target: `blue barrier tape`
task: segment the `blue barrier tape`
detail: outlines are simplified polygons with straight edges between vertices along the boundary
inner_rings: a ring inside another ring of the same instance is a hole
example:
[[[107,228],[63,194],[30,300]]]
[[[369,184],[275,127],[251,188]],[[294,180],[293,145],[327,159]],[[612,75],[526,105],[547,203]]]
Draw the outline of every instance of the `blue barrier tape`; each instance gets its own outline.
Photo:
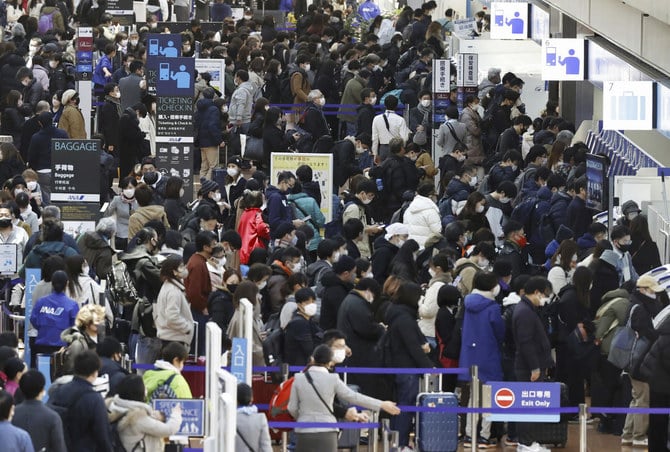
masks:
[[[268,424],[270,428],[294,429],[295,428],[305,429],[312,428],[318,428],[320,429],[325,428],[354,429],[379,428],[380,424],[378,423],[367,423],[345,422],[332,423],[324,422],[287,422],[269,421]]]
[[[613,414],[670,414],[670,407],[664,408],[641,408],[619,407],[589,407],[588,411],[592,413]]]
[[[469,374],[470,370],[467,368],[379,368],[357,367],[336,367],[335,371],[339,373],[356,374],[460,374]]]
[[[559,414],[568,413],[573,414],[579,412],[579,408],[575,407],[547,408],[485,408],[442,406],[431,407],[411,406],[398,406],[402,412],[414,412],[419,413],[424,412],[433,413],[437,412],[452,413],[477,413],[481,414],[485,413],[498,414],[528,414],[538,415]]]

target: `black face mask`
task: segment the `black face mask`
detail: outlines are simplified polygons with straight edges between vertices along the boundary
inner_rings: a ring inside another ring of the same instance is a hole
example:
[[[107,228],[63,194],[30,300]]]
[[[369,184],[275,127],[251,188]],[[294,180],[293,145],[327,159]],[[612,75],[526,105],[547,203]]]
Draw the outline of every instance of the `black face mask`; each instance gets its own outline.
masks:
[[[228,284],[227,287],[230,292],[234,294],[238,287],[238,284]]]
[[[11,226],[12,224],[12,220],[10,219],[0,219],[0,228],[7,228]]]
[[[618,244],[618,246],[619,250],[623,253],[629,252],[631,248],[631,244]]]

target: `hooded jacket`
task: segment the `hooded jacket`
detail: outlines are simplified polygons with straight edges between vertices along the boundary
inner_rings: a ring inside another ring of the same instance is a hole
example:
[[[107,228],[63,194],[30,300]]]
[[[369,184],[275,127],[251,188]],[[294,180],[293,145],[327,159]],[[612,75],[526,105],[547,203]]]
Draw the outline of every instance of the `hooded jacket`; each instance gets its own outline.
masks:
[[[318,245],[322,239],[320,233],[320,229],[324,227],[326,219],[314,198],[305,192],[287,195],[287,200],[292,209],[293,217],[297,219],[303,219],[308,215],[312,218],[304,222],[314,231],[314,236],[307,245],[308,251],[316,251]]]
[[[361,92],[367,85],[367,81],[358,75],[357,75],[347,83],[344,89],[340,103],[347,106],[342,109],[338,115],[338,119],[348,122],[356,122],[356,114],[349,112],[351,108],[350,105],[357,105],[361,103]]]
[[[366,366],[375,361],[375,346],[385,331],[384,327],[375,321],[370,303],[361,296],[356,290],[352,290],[344,299],[339,308],[337,315],[337,329],[343,332],[347,339],[347,345],[351,348],[352,352],[351,356],[347,358],[345,362],[347,366]]]
[[[26,268],[40,268],[43,260],[52,255],[59,255],[64,258],[79,254],[76,250],[68,246],[64,243],[60,241],[45,241],[47,242],[42,242],[34,246],[27,255],[23,266],[20,271],[21,275],[24,273]]]
[[[520,374],[529,374],[536,369],[544,370],[550,368],[554,365],[551,353],[551,345],[546,330],[537,310],[532,303],[527,297],[523,296],[520,302],[515,306],[512,318],[512,324],[514,341],[516,348],[514,367],[517,376]]]
[[[177,374],[170,383],[170,387],[174,392],[177,398],[189,399],[193,397],[188,383],[182,375],[180,371],[171,364],[163,360],[157,360],[154,365],[156,369],[146,371],[143,375],[143,380],[145,385],[148,403],[151,396],[158,386],[166,382],[173,374]]]
[[[417,323],[417,310],[407,305],[391,304],[386,311],[386,322],[388,326],[387,333],[389,336],[391,355],[391,367],[412,368],[429,368],[434,367],[434,364],[429,358],[427,354],[420,348],[427,342]]]
[[[253,101],[255,91],[255,87],[249,80],[240,84],[234,92],[232,93],[229,110],[230,123],[235,124],[238,120],[242,124],[249,123],[251,120]]]
[[[106,404],[110,422],[117,422],[119,435],[125,450],[130,451],[140,442],[144,443],[144,451],[160,451],[164,449],[163,439],[177,433],[182,422],[182,414],[175,411],[171,412],[165,423],[154,417],[154,410],[147,403],[122,399],[118,395],[106,400]]]
[[[80,249],[81,253],[94,271],[100,280],[105,279],[112,268],[112,257],[115,253],[109,243],[97,232],[86,232],[79,240]]]
[[[630,308],[629,293],[623,289],[616,289],[605,294],[602,298],[602,304],[596,313],[594,321],[596,327],[595,338],[601,341],[600,352],[602,355],[607,356],[610,350],[612,341],[616,334],[626,323],[628,312]]]
[[[164,282],[158,295],[156,306],[153,312],[153,316],[157,331],[157,337],[163,340],[180,342],[186,344],[190,344],[193,338],[194,323],[189,304],[185,295],[185,288],[181,283],[172,279],[169,279]]]
[[[391,263],[400,248],[386,240],[384,236],[380,236],[375,240],[374,245],[375,250],[372,256],[371,267],[374,278],[380,285],[383,285],[390,273]]]
[[[251,253],[255,248],[267,248],[267,244],[270,239],[270,229],[268,224],[264,220],[261,213],[260,208],[252,207],[245,210],[241,215],[238,227],[238,231],[242,240],[242,246],[239,253],[240,257],[240,263],[247,264]]]
[[[459,362],[459,366],[468,368],[476,364],[479,368],[479,376],[482,381],[499,381],[503,378],[501,349],[504,337],[505,327],[499,305],[494,299],[490,298],[490,294],[476,289],[464,298],[465,313],[463,328],[461,350]],[[469,380],[469,375],[465,378]]]
[[[590,293],[590,303],[591,315],[595,317],[596,312],[603,302],[603,296],[607,293],[615,290],[619,288],[619,278],[617,268],[618,256],[611,250],[604,250],[599,259],[594,260],[590,266],[593,276],[593,284]]]
[[[270,185],[266,190],[267,207],[268,221],[271,231],[277,230],[280,225],[284,223],[290,223],[293,219],[291,208],[288,204],[286,194],[280,191],[277,187]]]
[[[320,316],[320,327],[324,330],[332,329],[337,327],[338,313],[342,303],[346,296],[353,288],[353,284],[348,281],[344,281],[333,271],[325,271],[322,277],[323,292],[322,296]]]
[[[161,205],[150,205],[146,206],[140,207],[129,217],[128,233],[130,238],[134,237],[144,226],[148,222],[154,220],[160,221],[165,225],[166,229],[170,229],[170,227],[164,207]]]
[[[415,240],[418,244],[420,248],[423,248],[426,241],[430,235],[440,233],[442,228],[441,221],[440,212],[437,205],[429,198],[417,194],[409,205],[403,217],[403,221],[409,228],[409,238]]]
[[[418,324],[423,334],[427,337],[436,337],[435,330],[436,317],[439,309],[438,302],[438,295],[440,288],[446,284],[451,283],[451,278],[449,274],[441,273],[430,280],[424,296],[418,301],[418,311],[419,319]]]
[[[195,116],[195,126],[199,147],[218,147],[223,141],[220,125],[220,110],[214,103],[212,99],[203,98],[197,101],[196,106],[197,110]]]

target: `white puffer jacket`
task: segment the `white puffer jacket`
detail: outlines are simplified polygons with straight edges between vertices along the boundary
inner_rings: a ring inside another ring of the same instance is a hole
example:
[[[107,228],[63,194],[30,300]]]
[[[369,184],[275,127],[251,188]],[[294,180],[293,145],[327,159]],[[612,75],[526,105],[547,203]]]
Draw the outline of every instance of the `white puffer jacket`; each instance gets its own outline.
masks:
[[[419,244],[420,248],[424,248],[425,241],[433,234],[440,234],[442,229],[441,224],[441,219],[438,207],[431,199],[417,194],[414,199],[410,204],[404,214],[403,221],[409,228],[409,238],[414,240]]]

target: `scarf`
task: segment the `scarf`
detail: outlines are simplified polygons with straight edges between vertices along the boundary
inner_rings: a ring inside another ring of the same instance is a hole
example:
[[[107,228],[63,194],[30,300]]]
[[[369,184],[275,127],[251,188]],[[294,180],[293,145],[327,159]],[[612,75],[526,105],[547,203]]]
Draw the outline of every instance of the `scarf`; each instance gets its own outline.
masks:
[[[117,113],[119,118],[120,118],[123,112],[121,107],[120,100],[117,98],[113,97],[109,95],[105,95],[105,100],[110,102],[116,105]]]

